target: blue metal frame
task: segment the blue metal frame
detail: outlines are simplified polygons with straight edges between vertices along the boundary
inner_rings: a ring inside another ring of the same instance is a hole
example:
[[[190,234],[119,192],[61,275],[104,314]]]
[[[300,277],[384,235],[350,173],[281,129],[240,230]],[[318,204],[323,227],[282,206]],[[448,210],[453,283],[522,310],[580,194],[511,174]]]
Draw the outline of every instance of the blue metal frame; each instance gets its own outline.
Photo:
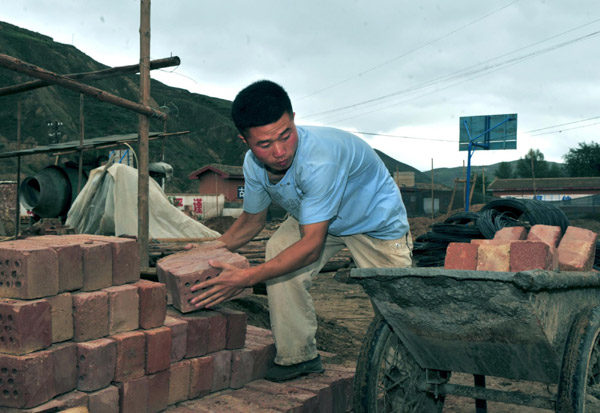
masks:
[[[505,120],[492,127],[489,127],[490,118],[486,118],[486,130],[474,138],[471,137],[471,134],[466,120],[463,121],[464,126],[469,138],[468,149],[468,157],[466,177],[465,210],[467,213],[469,210],[470,179],[471,173],[471,158],[474,152],[478,147],[480,148],[489,149],[489,134],[487,142],[481,143],[476,142],[476,140],[487,134],[491,131],[508,122],[514,119],[509,116],[507,116]]]

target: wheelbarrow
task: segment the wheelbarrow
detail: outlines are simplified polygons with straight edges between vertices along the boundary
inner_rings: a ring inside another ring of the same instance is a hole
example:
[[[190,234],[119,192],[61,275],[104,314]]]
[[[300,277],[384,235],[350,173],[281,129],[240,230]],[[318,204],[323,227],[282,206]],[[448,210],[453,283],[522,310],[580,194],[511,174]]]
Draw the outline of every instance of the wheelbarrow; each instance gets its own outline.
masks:
[[[351,280],[360,283],[372,301],[376,315],[368,330],[358,359],[355,380],[355,412],[442,412],[446,395],[469,397],[481,402],[477,411],[485,411],[486,400],[547,409],[559,412],[600,412],[600,274],[593,272],[560,272],[537,270],[522,272],[499,272],[448,270],[440,268],[369,268],[351,270]],[[515,380],[545,383],[550,391],[542,396],[520,391],[508,391],[485,388],[485,375]],[[471,373],[476,378],[474,386],[449,383],[452,372]]]

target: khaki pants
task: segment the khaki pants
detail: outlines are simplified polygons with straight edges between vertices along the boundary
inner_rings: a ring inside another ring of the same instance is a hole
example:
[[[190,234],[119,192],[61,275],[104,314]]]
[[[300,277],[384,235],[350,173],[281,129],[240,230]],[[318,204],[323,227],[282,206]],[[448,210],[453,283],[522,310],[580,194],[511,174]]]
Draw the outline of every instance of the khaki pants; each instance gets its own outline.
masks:
[[[309,292],[313,278],[328,261],[332,257],[345,246],[350,251],[358,268],[381,267],[410,267],[412,263],[412,240],[410,232],[398,240],[381,240],[362,234],[340,237],[327,235],[323,251],[318,261],[289,274],[266,281],[271,324],[277,350],[275,362],[281,365],[290,365],[313,359],[317,356],[315,335],[317,328],[316,315],[312,298]],[[270,260],[301,238],[298,221],[290,217],[281,225],[268,242],[266,248],[266,261]]]

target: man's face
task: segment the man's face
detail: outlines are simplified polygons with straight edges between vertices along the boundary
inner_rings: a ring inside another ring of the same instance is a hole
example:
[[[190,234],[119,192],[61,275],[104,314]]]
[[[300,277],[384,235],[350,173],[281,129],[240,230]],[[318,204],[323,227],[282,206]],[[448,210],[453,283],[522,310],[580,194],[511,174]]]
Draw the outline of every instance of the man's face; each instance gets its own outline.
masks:
[[[249,147],[253,154],[273,172],[284,172],[290,167],[294,158],[298,143],[298,136],[294,120],[295,113],[291,117],[288,113],[284,113],[280,119],[273,123],[262,126],[250,128],[245,135],[240,137]]]

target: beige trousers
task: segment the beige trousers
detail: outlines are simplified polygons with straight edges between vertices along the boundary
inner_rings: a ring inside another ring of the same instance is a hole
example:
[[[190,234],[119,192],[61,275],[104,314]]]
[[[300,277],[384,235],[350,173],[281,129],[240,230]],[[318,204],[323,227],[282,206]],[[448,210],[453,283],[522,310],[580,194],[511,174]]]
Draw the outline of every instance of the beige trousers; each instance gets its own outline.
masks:
[[[362,234],[339,237],[328,234],[321,256],[317,262],[288,274],[266,281],[271,324],[277,350],[275,362],[281,365],[290,365],[313,359],[317,356],[315,334],[318,327],[314,305],[309,290],[312,284],[312,279],[328,261],[332,257],[340,250],[346,246],[351,253],[355,263],[359,268],[378,267],[410,267],[412,263],[412,240],[410,232],[398,240],[381,240]],[[268,261],[293,244],[301,238],[298,221],[291,217],[284,221],[268,242],[266,248],[266,260]]]

